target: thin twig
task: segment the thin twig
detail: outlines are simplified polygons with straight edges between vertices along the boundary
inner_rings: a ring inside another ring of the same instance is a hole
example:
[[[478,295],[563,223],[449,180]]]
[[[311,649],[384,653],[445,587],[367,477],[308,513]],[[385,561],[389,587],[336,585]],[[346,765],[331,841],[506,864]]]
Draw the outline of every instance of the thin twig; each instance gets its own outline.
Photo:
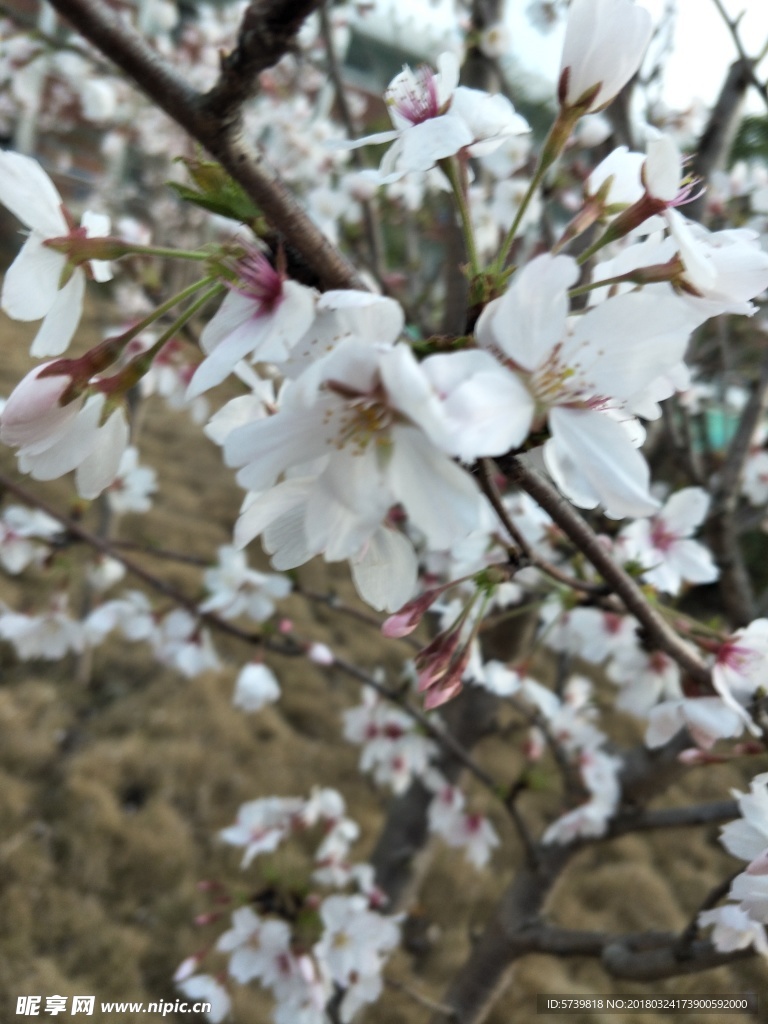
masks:
[[[362,609],[347,604],[339,599],[335,594],[317,592],[307,588],[299,582],[294,585],[294,592],[308,600],[325,605],[336,612],[355,619],[377,630],[381,630],[382,624],[381,620],[374,615]],[[394,638],[416,650],[421,650],[424,645],[417,639],[410,635],[402,637]]]
[[[340,116],[348,138],[353,141],[357,136],[338,59],[333,42],[333,32],[328,12],[329,0],[319,5],[320,27],[321,35],[325,44],[329,77],[333,87]],[[363,214],[364,228],[369,250],[371,269],[377,280],[381,281],[385,269],[384,260],[384,241],[376,204],[374,199],[361,199],[360,204]],[[350,154],[356,169],[362,170],[366,165],[360,149],[353,149]]]
[[[681,932],[678,942],[678,948],[682,953],[689,949],[693,943],[699,931],[699,917],[701,913],[717,905],[720,901],[729,891],[734,879],[742,872],[737,870],[713,887],[694,913],[685,929]]]
[[[211,568],[211,560],[190,554],[168,549],[150,547],[133,541],[113,539],[111,543],[116,548],[123,551],[131,551],[155,559],[177,562],[203,568]]]
[[[452,1008],[437,1001],[421,993],[402,982],[385,975],[384,980],[386,986],[405,995],[415,1003],[445,1017],[450,1021],[457,1021],[458,1019],[455,1012]]]
[[[566,573],[557,566],[542,557],[529,545],[521,531],[517,527],[504,504],[493,477],[492,467],[489,459],[481,459],[478,463],[478,475],[481,487],[513,541],[524,555],[527,562],[544,572],[556,581],[576,590],[591,594],[605,595],[610,591],[604,584],[596,584],[581,580]]]

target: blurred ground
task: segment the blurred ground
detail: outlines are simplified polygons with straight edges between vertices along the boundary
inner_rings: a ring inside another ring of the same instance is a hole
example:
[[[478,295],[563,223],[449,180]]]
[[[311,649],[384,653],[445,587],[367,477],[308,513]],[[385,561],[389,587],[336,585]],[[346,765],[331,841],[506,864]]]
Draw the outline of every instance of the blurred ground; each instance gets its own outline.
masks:
[[[354,684],[301,662],[272,661],[286,694],[280,705],[249,716],[230,706],[236,666],[251,656],[238,642],[215,639],[220,652],[232,658],[233,669],[189,681],[155,664],[143,646],[114,641],[97,652],[89,674],[70,657],[56,664],[17,662],[10,647],[0,647],[0,1021],[14,1021],[17,995],[95,995],[98,1000],[175,1000],[171,976],[182,959],[211,944],[225,928],[226,911],[197,889],[200,880],[217,880],[246,895],[268,882],[270,865],[258,859],[248,873],[239,872],[239,852],[217,841],[217,830],[233,822],[240,803],[261,795],[306,795],[315,783],[340,788],[365,835],[355,850],[363,860],[375,840],[387,800],[356,773],[357,753],[340,738],[340,711],[358,698]],[[679,928],[685,924],[713,884],[739,867],[719,846],[716,827],[663,835],[633,836],[580,854],[558,891],[552,918],[570,927],[624,930]],[[121,520],[120,537],[215,560],[216,547],[228,542],[240,495],[214,447],[180,414],[151,399],[147,404],[141,439],[142,461],[159,470],[160,490],[151,514]],[[514,872],[519,846],[495,807],[488,808],[505,842],[488,872],[478,872],[443,847],[434,850],[434,865],[418,905],[432,943],[416,959],[399,953],[388,973],[436,998],[467,955],[471,941]],[[758,961],[654,985],[614,982],[589,960],[560,961],[538,955],[525,961],[489,1024],[534,1019],[536,993],[624,994],[765,992],[765,969]],[[328,642],[367,668],[394,658],[374,630],[293,598],[290,613],[304,637]],[[0,577],[0,597],[15,607],[32,607],[53,581],[77,572],[81,553],[72,549],[30,580]],[[0,394],[6,395],[32,364],[27,352],[32,330],[1,320]],[[745,772],[730,766],[713,775],[695,770],[664,802],[722,798],[731,784],[745,789]],[[430,1011],[394,991],[364,1018],[370,1024],[423,1024]],[[256,990],[236,990],[234,1020],[240,1024],[267,1024],[270,1004]],[[513,776],[518,755],[497,739],[481,747],[481,761],[502,777]],[[196,570],[157,560],[153,570],[194,596],[200,584]],[[69,504],[74,492],[67,481],[29,489]],[[80,339],[96,339],[109,319],[105,311],[92,311]],[[322,568],[310,565],[302,574],[307,585],[328,589]],[[120,1024],[193,1019],[125,1014]],[[300,870],[301,854],[290,850],[281,858],[280,871]],[[225,918],[200,927],[192,919],[214,908]],[[682,1019],[626,1015],[622,1022]],[[609,1018],[586,1014],[568,1020],[603,1023]],[[345,573],[335,573],[336,584],[350,597]],[[7,471],[15,462],[5,450],[0,462]],[[93,1024],[116,1020],[96,1011]],[[722,1014],[722,1022],[748,1019]]]

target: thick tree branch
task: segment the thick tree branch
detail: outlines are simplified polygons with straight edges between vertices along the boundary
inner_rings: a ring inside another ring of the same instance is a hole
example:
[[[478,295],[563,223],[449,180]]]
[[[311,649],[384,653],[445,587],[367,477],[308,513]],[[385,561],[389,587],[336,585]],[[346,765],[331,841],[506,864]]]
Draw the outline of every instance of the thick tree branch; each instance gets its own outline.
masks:
[[[227,117],[223,120],[211,107],[211,100],[198,94],[145,41],[140,34],[97,0],[49,0],[52,6],[83,36],[134,80],[140,89],[194,139],[210,152],[259,207],[268,221],[294,250],[300,253],[324,288],[345,288],[362,287],[354,269],[320,231],[260,154],[256,153],[243,139],[239,120],[222,100]]]
[[[202,98],[201,105],[205,111],[224,125],[237,122],[242,105],[256,93],[260,73],[276,64],[292,48],[297,33],[307,16],[320,6],[321,0],[292,0],[288,3],[283,0],[252,0],[244,12],[234,50],[221,58],[221,71],[217,84]]]
[[[609,827],[608,836],[618,836],[632,832],[681,827],[687,828],[724,822],[737,818],[740,811],[735,800],[723,800],[682,807],[624,812],[615,817]]]
[[[607,946],[603,952],[601,959],[603,966],[612,976],[640,981],[652,981],[705,971],[755,956],[755,951],[751,948],[721,953],[708,941],[701,940],[691,944],[683,954],[679,949],[675,938],[671,937],[667,943],[654,949],[639,949],[631,943],[620,940]]]

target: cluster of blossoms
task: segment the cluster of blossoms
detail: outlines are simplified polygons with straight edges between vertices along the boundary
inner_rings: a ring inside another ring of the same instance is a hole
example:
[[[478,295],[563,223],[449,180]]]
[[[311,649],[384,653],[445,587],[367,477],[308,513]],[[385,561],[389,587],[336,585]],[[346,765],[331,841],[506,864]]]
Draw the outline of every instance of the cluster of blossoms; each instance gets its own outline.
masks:
[[[743,949],[751,945],[764,956],[768,956],[768,938],[765,927],[768,922],[768,887],[765,877],[768,873],[768,776],[764,772],[752,780],[749,794],[735,792],[742,818],[723,826],[720,840],[732,856],[749,861],[745,870],[734,879],[731,885],[729,897],[733,902],[703,912],[698,916],[701,926],[713,926],[712,938],[717,948],[724,951]]]
[[[324,645],[298,642],[280,604],[294,592],[291,573],[317,557],[347,563],[361,599],[378,611],[391,613],[382,631],[404,639],[426,620],[435,628],[394,691],[384,672],[343,715],[344,738],[361,747],[360,769],[400,798],[418,784],[430,793],[425,828],[480,869],[502,840],[488,817],[439,766],[443,723],[428,735],[409,701],[421,698],[428,712],[464,689],[490,696],[523,721],[526,767],[556,762],[568,803],[541,831],[541,844],[575,844],[607,834],[622,805],[622,760],[609,739],[597,689],[581,672],[602,667],[615,707],[642,720],[652,750],[684,733],[689,765],[756,751],[749,743],[763,736],[768,620],[700,623],[678,607],[692,589],[719,581],[718,561],[707,546],[721,465],[691,476],[668,493],[652,482],[647,435],[660,436],[663,403],[672,435],[681,410],[725,399],[694,379],[689,339],[704,324],[727,313],[752,317],[768,284],[767,183],[759,173],[733,170],[708,199],[712,210],[746,197],[751,217],[741,226],[708,229],[680,212],[699,186],[689,179],[677,135],[646,125],[643,152],[620,145],[588,172],[573,175],[559,195],[546,240],[540,235],[541,184],[567,152],[606,141],[611,134],[601,112],[638,70],[652,32],[649,14],[630,0],[571,0],[557,88],[556,120],[537,156],[528,125],[505,97],[459,85],[460,63],[454,52],[440,55],[436,69],[406,67],[389,83],[384,99],[393,129],[341,142],[334,122],[320,115],[323,76],[311,65],[301,92],[295,55],[265,73],[259,97],[244,112],[245,131],[267,146],[284,179],[304,193],[309,214],[334,243],[349,240],[364,224],[372,204],[396,217],[442,203],[447,192],[462,230],[471,312],[461,328],[439,332],[413,310],[420,304],[403,274],[361,275],[360,287],[320,291],[261,229],[260,214],[187,149],[186,166],[200,191],[178,189],[194,206],[206,244],[191,250],[152,244],[153,231],[130,218],[85,210],[78,225],[53,182],[35,159],[11,151],[0,152],[0,197],[29,233],[3,282],[1,308],[15,320],[42,321],[30,353],[45,359],[16,386],[0,412],[0,440],[16,451],[20,473],[51,481],[73,471],[76,493],[84,500],[103,496],[112,513],[148,512],[159,481],[139,462],[135,398],[161,395],[172,408],[185,408],[222,453],[244,493],[231,544],[202,575],[202,597],[157,608],[141,590],[103,594],[123,578],[121,564],[106,559],[91,571],[94,605],[79,619],[62,590],[37,615],[0,606],[0,634],[23,660],[81,654],[115,634],[147,643],[156,659],[188,677],[223,668],[210,627],[264,626],[262,638],[289,637],[284,651],[330,667],[338,659]],[[242,867],[316,828],[324,832],[302,897],[301,920],[240,906],[214,948],[228,956],[228,976],[234,983],[255,981],[273,993],[276,1024],[324,1024],[331,998],[344,1024],[382,992],[382,968],[399,941],[399,918],[382,914],[371,866],[349,860],[358,829],[335,790],[316,790],[309,799],[265,797],[241,806],[236,823],[219,835],[244,851]],[[743,819],[725,828],[728,851],[751,862],[730,890],[734,903],[700,914],[721,951],[750,945],[768,955],[766,893],[759,888],[768,872],[765,775],[739,798]],[[566,501],[593,514],[598,545],[680,641],[675,658],[529,495],[507,489],[510,463],[543,469]],[[65,82],[86,120],[103,125],[105,156],[121,162],[137,135],[160,162],[156,112],[145,118],[117,116],[130,87],[60,55],[36,71]],[[202,12],[199,23],[179,24],[174,4],[142,5],[138,25],[162,53],[196,53],[195,84],[211,85],[217,49],[236,25],[232,13]],[[0,564],[8,574],[47,571],[67,530],[47,515],[11,505],[0,516]],[[484,640],[499,617],[530,616],[541,644],[566,665],[556,688],[527,653],[506,660],[488,657]],[[72,355],[88,282],[106,284],[119,296],[124,323],[85,355]],[[260,657],[238,666],[233,703],[250,714],[276,703],[281,683]],[[202,271],[158,308],[136,265],[171,255]],[[759,421],[737,483],[738,494],[756,507],[768,502],[766,424]],[[225,1020],[230,1004],[225,985],[198,970],[203,956],[185,962],[176,976],[187,997],[212,1001],[211,1020]],[[378,168],[350,170],[350,153],[389,143]],[[50,56],[11,46],[10,61],[29,79],[34,63]],[[253,570],[243,550],[258,538],[275,572]],[[558,17],[563,4],[536,0],[529,13],[543,25]],[[316,58],[326,44],[309,28],[298,48]],[[336,11],[332,37],[343,44],[349,10]],[[486,33],[477,45],[495,56],[504,32]],[[184,331],[204,312],[198,352]],[[211,413],[218,387],[238,394]],[[728,398],[741,412],[750,404],[745,392]],[[708,683],[686,676],[687,657]],[[351,117],[363,119],[364,103],[352,103]]]
[[[292,919],[260,915],[246,905],[232,913],[232,927],[218,938],[215,950],[229,954],[228,975],[241,985],[257,979],[276,999],[274,1024],[326,1024],[325,1007],[334,992],[343,992],[338,1013],[343,1024],[348,1024],[361,1007],[376,1000],[382,991],[382,968],[400,940],[399,917],[380,913],[384,895],[374,886],[371,867],[348,862],[349,845],[358,837],[358,827],[345,813],[344,799],[334,790],[315,790],[309,798],[265,798],[242,805],[236,824],[223,830],[220,837],[227,843],[245,848],[242,868],[248,867],[256,856],[272,852],[293,835],[321,825],[324,835],[314,854],[315,869],[311,879],[317,885],[341,889],[353,884],[360,891],[354,894],[307,892]],[[230,1003],[225,989],[210,975],[193,973],[202,962],[203,954],[184,962],[175,976],[180,989],[186,996],[210,999],[217,1009],[210,1016],[214,1023],[225,1019]],[[309,931],[317,935],[315,941],[307,940]]]

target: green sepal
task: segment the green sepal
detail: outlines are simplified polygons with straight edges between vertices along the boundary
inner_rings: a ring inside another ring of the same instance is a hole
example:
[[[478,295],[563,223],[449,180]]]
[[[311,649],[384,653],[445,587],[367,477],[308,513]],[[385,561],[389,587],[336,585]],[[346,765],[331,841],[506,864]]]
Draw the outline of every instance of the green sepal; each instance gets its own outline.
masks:
[[[165,183],[184,201],[200,207],[212,213],[249,225],[257,235],[264,233],[268,227],[260,210],[238,183],[234,181],[218,163],[195,158],[178,157],[175,162],[183,164],[196,188],[180,183],[169,181]]]

